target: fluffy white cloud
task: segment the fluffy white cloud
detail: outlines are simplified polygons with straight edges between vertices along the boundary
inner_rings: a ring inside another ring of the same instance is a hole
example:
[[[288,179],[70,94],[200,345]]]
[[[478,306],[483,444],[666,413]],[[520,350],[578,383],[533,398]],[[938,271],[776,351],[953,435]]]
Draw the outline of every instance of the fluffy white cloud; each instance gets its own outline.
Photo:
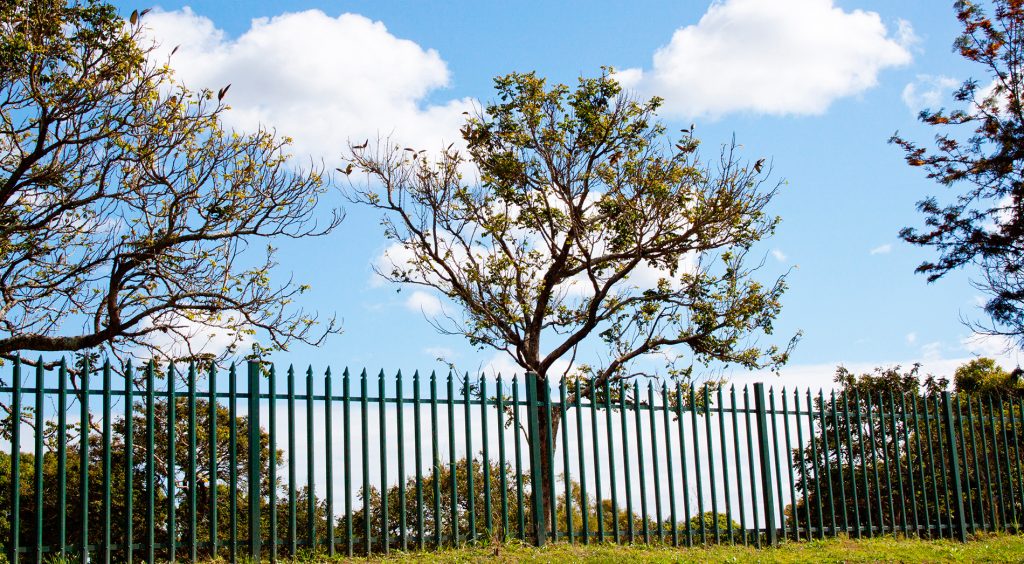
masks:
[[[779,249],[773,249],[771,252],[772,256],[778,261],[783,263],[787,261],[788,257],[784,252]]]
[[[337,157],[349,138],[356,142],[394,134],[398,142],[425,148],[440,147],[442,142],[457,140],[463,112],[475,104],[472,99],[459,99],[436,105],[425,101],[430,93],[449,85],[450,74],[446,64],[434,49],[425,49],[411,41],[393,36],[383,24],[352,13],[331,17],[317,9],[252,20],[250,29],[237,38],[230,38],[209,19],[188,9],[170,12],[154,11],[144,19],[162,55],[181,45],[170,60],[178,78],[191,89],[208,88],[216,90],[230,83],[231,88],[226,99],[233,109],[224,116],[229,125],[250,131],[259,124],[272,126],[295,139],[296,151],[319,157]]]
[[[892,244],[886,243],[871,249],[869,252],[870,255],[889,254],[892,250]]]
[[[1005,358],[1018,357],[1019,353],[1012,340],[1004,336],[992,335],[986,335],[975,333],[970,336],[961,339],[960,343],[964,349],[972,354],[977,355],[996,358]]]
[[[899,20],[895,33],[891,35],[877,13],[855,10],[848,12],[833,5],[833,0],[726,0],[713,3],[697,24],[678,29],[669,43],[655,52],[651,69],[625,69],[619,73],[620,81],[646,95],[657,95],[665,98],[665,112],[688,117],[705,116],[713,117],[732,112],[743,111],[778,115],[823,113],[834,100],[862,92],[876,85],[881,69],[908,64],[912,58],[909,48],[917,40],[909,23]]]
[[[189,319],[175,312],[169,312],[162,316],[159,322],[176,328],[167,332],[158,331],[151,333],[151,342],[158,352],[154,355],[168,359],[190,357],[201,354],[209,354],[219,357],[233,346],[242,351],[251,348],[254,340],[251,335],[226,330]],[[236,311],[226,311],[221,314],[227,321],[240,319],[240,314]],[[140,358],[147,359],[154,354],[140,349],[134,353]],[[152,327],[154,321],[148,318],[141,325],[143,329]]]
[[[918,75],[914,82],[909,83],[903,88],[902,98],[907,107],[915,112],[925,109],[937,109],[942,106],[948,93],[960,84],[958,80],[946,76]]]
[[[406,307],[413,311],[420,312],[428,316],[435,316],[443,311],[443,307],[439,298],[432,294],[421,290],[416,290],[410,294],[405,303]]]
[[[514,375],[519,375],[521,378],[525,372],[507,353],[501,352],[497,352],[480,368],[479,373],[486,377],[496,378],[500,374],[505,380],[509,379]],[[559,359],[553,363],[548,373],[551,378],[555,381],[560,380],[564,374],[568,373],[576,366],[565,359]]]
[[[944,348],[943,343],[936,341],[922,345],[920,351],[921,358],[923,363],[935,363],[944,359],[942,352]]]

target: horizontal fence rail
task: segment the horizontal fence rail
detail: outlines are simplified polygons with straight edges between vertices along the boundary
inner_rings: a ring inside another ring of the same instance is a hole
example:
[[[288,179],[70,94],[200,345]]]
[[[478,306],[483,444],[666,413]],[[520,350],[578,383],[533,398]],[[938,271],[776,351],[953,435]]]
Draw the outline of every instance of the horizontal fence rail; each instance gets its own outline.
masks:
[[[115,372],[109,364],[45,365],[41,359],[31,367],[16,359],[0,380],[0,404],[4,409],[0,482],[8,499],[0,502],[0,543],[12,562],[66,557],[86,562],[296,556],[316,553],[358,555],[520,539],[540,545],[550,541],[660,543],[682,546],[727,543],[759,546],[840,535],[858,537],[894,534],[962,539],[979,531],[1018,531],[1024,512],[1024,479],[1019,440],[1024,414],[1021,398],[942,393],[924,395],[831,393],[743,387],[690,387],[653,381],[548,383],[532,374],[508,379],[445,375],[378,375],[287,370],[254,363],[222,370],[201,364],[131,367]]]

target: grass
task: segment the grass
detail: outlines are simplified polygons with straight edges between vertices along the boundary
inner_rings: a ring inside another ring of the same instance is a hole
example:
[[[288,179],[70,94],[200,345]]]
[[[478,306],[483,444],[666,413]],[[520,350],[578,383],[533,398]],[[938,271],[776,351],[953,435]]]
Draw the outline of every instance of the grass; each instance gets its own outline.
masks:
[[[333,562],[394,562],[398,563],[435,562],[467,563],[478,562],[518,563],[579,562],[614,562],[618,564],[633,562],[753,562],[776,563],[805,562],[1024,562],[1024,535],[983,535],[965,543],[946,540],[897,539],[891,537],[856,540],[842,538],[795,543],[790,541],[775,548],[758,549],[739,546],[716,546],[705,548],[677,548],[658,546],[604,544],[587,546],[559,543],[537,548],[517,543],[501,544],[413,553],[395,553],[386,557],[322,560]]]
[[[587,546],[559,543],[537,548],[517,542],[513,543],[473,546],[445,550],[407,553],[395,552],[388,556],[347,558],[337,557],[305,558],[302,562],[359,563],[416,563],[423,562],[474,563],[478,562],[499,563],[612,562],[619,564],[634,562],[656,563],[715,562],[803,563],[809,562],[855,563],[865,562],[1024,562],[1024,535],[985,534],[966,543],[944,540],[899,539],[890,537],[856,540],[844,538],[784,543],[774,548],[757,549],[740,546],[715,546],[704,548],[675,548],[662,546],[600,544]],[[252,562],[243,556],[241,562]]]

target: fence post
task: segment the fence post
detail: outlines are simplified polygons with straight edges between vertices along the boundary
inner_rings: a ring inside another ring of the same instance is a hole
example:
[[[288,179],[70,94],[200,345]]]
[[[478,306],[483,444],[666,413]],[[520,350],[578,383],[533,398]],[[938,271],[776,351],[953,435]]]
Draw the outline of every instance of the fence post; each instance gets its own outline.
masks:
[[[10,562],[17,564],[20,558],[20,499],[21,495],[20,474],[21,396],[21,360],[19,356],[14,359],[12,389],[12,403],[10,415],[12,439],[10,444],[11,452],[11,507],[10,528],[11,532],[10,547]]]
[[[537,546],[544,546],[546,535],[542,481],[543,475],[541,468],[540,429],[537,409],[541,403],[538,394],[538,379],[536,374],[532,372],[526,372],[527,387],[526,391],[527,401],[527,415],[530,450],[530,470],[532,507],[534,516],[534,531]]]
[[[762,486],[762,498],[765,515],[765,522],[768,544],[773,546],[778,544],[778,540],[775,521],[775,506],[772,485],[771,465],[769,443],[769,434],[767,420],[765,392],[763,383],[754,383],[755,404],[759,445],[761,482]]]
[[[955,501],[957,516],[957,532],[959,540],[964,543],[967,539],[965,512],[963,500],[963,492],[960,474],[959,459],[955,433],[953,425],[953,412],[950,392],[944,391],[942,395],[944,415],[944,420],[946,427],[946,441],[949,446]]]
[[[83,361],[80,378],[81,397],[80,404],[80,417],[79,424],[80,428],[79,461],[79,493],[81,528],[80,547],[80,561],[84,564],[89,564],[89,507],[88,503],[89,495],[89,410],[88,406],[89,396],[89,378],[91,366],[87,356]]]
[[[260,366],[258,361],[248,361],[248,391],[249,471],[249,541],[251,558],[258,562],[260,558],[261,541],[260,514],[260,476],[261,472],[260,457],[259,389]]]

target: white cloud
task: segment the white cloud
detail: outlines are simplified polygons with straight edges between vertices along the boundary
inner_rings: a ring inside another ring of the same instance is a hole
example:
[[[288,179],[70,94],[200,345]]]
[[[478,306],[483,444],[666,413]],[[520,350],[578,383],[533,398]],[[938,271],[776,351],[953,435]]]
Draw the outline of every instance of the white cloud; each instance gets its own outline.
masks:
[[[921,358],[923,363],[933,363],[943,359],[943,353],[942,355],[943,346],[941,342],[935,341],[937,342],[932,342],[922,345],[921,350]]]
[[[856,362],[837,361],[814,364],[796,364],[783,367],[777,375],[769,371],[737,371],[729,376],[729,383],[738,386],[760,382],[772,386],[777,391],[784,386],[788,390],[797,389],[802,392],[806,389],[816,390],[820,388],[827,391],[838,388],[833,379],[838,366],[842,366],[854,374],[872,373],[876,367],[887,368],[899,366],[902,372],[909,371],[915,362],[922,363],[918,375],[921,381],[929,375],[952,379],[956,368],[972,360],[972,357],[945,358],[923,358],[919,357],[900,361]],[[998,363],[1005,368],[1010,368],[1015,365],[1004,358],[997,358]]]
[[[909,109],[915,112],[926,109],[937,109],[942,106],[948,92],[960,84],[958,80],[946,76],[922,75],[917,76],[914,82],[909,83],[903,88],[902,99]]]
[[[495,378],[500,375],[506,380],[510,379],[512,375],[518,375],[521,377],[525,374],[525,370],[515,362],[511,356],[504,352],[496,352],[480,369],[478,373],[486,377]],[[552,363],[548,373],[551,378],[555,381],[560,381],[563,375],[572,370],[576,366],[563,358]]]
[[[1019,351],[1012,340],[1007,337],[998,335],[987,335],[975,333],[967,337],[961,339],[960,343],[962,347],[973,355],[984,356],[998,359],[1002,358],[1007,360],[1019,358]]]
[[[434,359],[442,359],[450,361],[457,356],[456,352],[450,348],[437,346],[438,347],[427,347],[423,349],[423,353]]]
[[[897,24],[897,28],[896,39],[897,43],[905,47],[916,47],[922,41],[916,33],[909,21],[902,19],[898,19]]]
[[[770,252],[774,258],[780,262],[786,262],[788,257],[779,249],[774,249]]]
[[[406,307],[414,311],[421,312],[428,316],[434,316],[442,312],[443,308],[440,299],[434,295],[421,290],[416,290],[410,294],[405,303]]]
[[[479,373],[487,377],[496,378],[499,374],[505,379],[509,379],[514,375],[518,375],[522,376],[525,372],[509,355],[503,352],[499,352],[494,354],[490,360],[479,370]]]
[[[382,276],[378,272],[385,274],[391,274],[395,268],[400,268],[404,269],[409,267],[414,256],[413,252],[400,243],[390,243],[374,260],[374,271],[370,276],[369,281],[370,287],[383,287],[388,281]]]
[[[295,138],[295,150],[315,156],[331,158],[339,156],[348,139],[355,141],[394,133],[400,143],[429,148],[440,147],[443,140],[458,141],[462,112],[474,106],[471,99],[452,100],[436,105],[425,101],[430,94],[449,85],[450,74],[446,64],[434,49],[425,49],[411,41],[393,36],[383,24],[352,13],[331,17],[316,9],[252,20],[251,27],[238,38],[230,38],[209,19],[186,8],[179,11],[150,13],[145,20],[163,55],[181,44],[171,61],[177,77],[191,89],[208,88],[216,90],[230,83],[231,87],[226,99],[233,109],[223,117],[230,126],[252,131],[260,123],[278,128],[281,133]]]
[[[832,0],[727,0],[714,2],[697,24],[678,29],[669,43],[656,51],[651,69],[626,69],[617,74],[623,84],[647,95],[658,95],[665,99],[666,113],[691,117],[720,115],[740,111],[779,115],[824,113],[834,100],[862,92],[876,85],[879,72],[886,68],[908,64],[912,59],[909,47],[917,40],[909,23],[901,20],[892,36],[877,13],[855,10],[848,12],[834,5]]]
[[[869,253],[870,255],[889,254],[892,250],[892,244],[887,243],[876,247],[870,250]]]
[[[220,358],[231,346],[243,351],[251,347],[254,340],[252,336],[247,334],[215,327],[202,322],[189,319],[176,312],[166,312],[160,316],[159,324],[173,328],[168,331],[152,331],[150,341],[157,351],[156,356],[171,359],[196,356],[202,354],[210,354]],[[221,313],[222,322],[229,323],[240,318],[240,313],[230,310]],[[148,358],[152,354],[148,351],[138,350],[135,355],[141,358]],[[140,326],[145,329],[153,326],[155,320],[147,319]]]
[[[777,375],[767,370],[761,370],[750,372],[735,370],[729,375],[729,381],[737,386],[757,382],[763,382],[773,386],[777,389],[781,386],[812,389],[823,388],[827,391],[836,387],[833,378],[837,366],[843,366],[854,374],[870,373],[877,367],[887,368],[899,366],[905,371],[909,371],[914,363],[920,363],[919,377],[923,380],[928,374],[952,379],[956,369],[980,356],[992,358],[1002,367],[1009,370],[1021,364],[1021,350],[1013,345],[1012,341],[1005,337],[973,334],[960,340],[958,346],[936,341],[922,344],[916,356],[898,361],[884,360],[872,362],[849,362],[839,359],[832,362],[816,364],[795,364],[782,367]],[[912,332],[906,335],[907,344],[914,345],[919,341],[919,335]]]

